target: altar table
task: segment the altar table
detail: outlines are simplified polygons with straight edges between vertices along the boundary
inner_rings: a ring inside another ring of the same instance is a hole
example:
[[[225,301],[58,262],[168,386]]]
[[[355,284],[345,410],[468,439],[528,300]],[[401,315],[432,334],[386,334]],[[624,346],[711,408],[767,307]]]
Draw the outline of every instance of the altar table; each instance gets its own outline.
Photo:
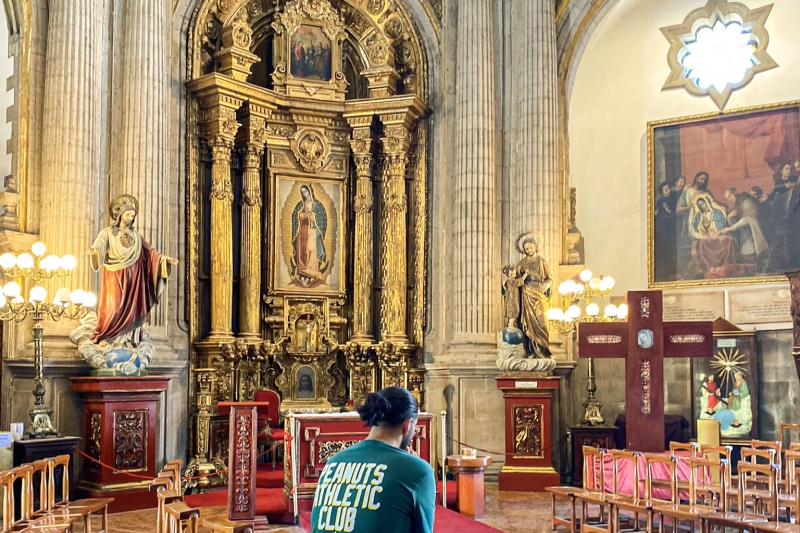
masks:
[[[286,419],[287,449],[284,464],[284,492],[290,502],[296,492],[299,512],[310,511],[319,476],[328,460],[337,452],[365,439],[370,430],[355,411],[345,413],[290,413]],[[429,413],[419,413],[416,427],[411,446],[419,457],[430,464],[436,472],[437,466],[434,456],[433,415]]]

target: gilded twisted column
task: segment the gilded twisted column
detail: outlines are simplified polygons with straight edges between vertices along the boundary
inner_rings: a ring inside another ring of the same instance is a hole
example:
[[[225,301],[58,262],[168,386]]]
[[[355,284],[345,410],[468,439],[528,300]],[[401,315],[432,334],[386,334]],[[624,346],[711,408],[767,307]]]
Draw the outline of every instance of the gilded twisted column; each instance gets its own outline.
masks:
[[[261,253],[261,219],[262,203],[261,174],[262,162],[265,149],[265,117],[256,115],[248,105],[248,113],[244,119],[243,124],[247,139],[243,152],[241,245],[240,304],[239,337],[260,339]]]
[[[140,207],[136,223],[145,240],[160,252],[169,255],[168,197],[169,185],[168,153],[169,147],[169,78],[168,55],[170,43],[168,31],[170,12],[168,3],[150,0],[129,0],[124,4],[123,19],[123,33],[122,75],[120,107],[121,130],[118,135],[115,156],[112,160],[111,199],[124,192],[139,198]],[[165,325],[168,305],[157,306],[151,316],[151,324],[158,326]]]
[[[510,138],[513,144],[510,153],[510,177],[509,190],[514,192],[509,205],[510,232],[508,236],[509,259],[515,261],[520,257],[514,249],[514,241],[518,235],[526,231],[534,230],[541,233],[540,254],[552,265],[561,261],[562,238],[561,233],[562,216],[560,198],[562,183],[559,171],[559,117],[554,3],[550,0],[511,0],[511,40],[509,64],[515,65],[510,74],[511,88]]]
[[[236,120],[236,110],[241,102],[214,98],[204,103],[204,116],[203,133],[211,149],[212,164],[211,173],[210,211],[211,219],[211,324],[210,339],[217,341],[230,340],[232,336],[233,254],[232,233],[232,212],[233,194],[231,178],[231,160],[236,132],[240,125]]]
[[[44,92],[41,193],[41,239],[48,247],[48,254],[74,254],[78,260],[78,265],[71,277],[71,287],[87,290],[93,287],[93,275],[84,257],[98,230],[98,214],[105,211],[100,200],[101,181],[102,126],[102,103],[103,48],[104,0],[99,0],[50,0],[48,11],[48,37],[46,57],[46,76]]]
[[[356,168],[355,225],[354,246],[354,304],[352,341],[362,343],[374,343],[373,328],[373,307],[372,303],[374,242],[373,229],[373,184],[372,177],[374,165],[372,127],[372,115],[350,119],[353,129],[351,145]]]
[[[478,344],[495,345],[495,332],[500,328],[500,304],[499,300],[500,272],[500,226],[497,206],[499,197],[496,182],[495,106],[494,65],[495,57],[493,48],[491,0],[463,0],[458,4],[457,51],[456,61],[455,116],[456,154],[453,199],[453,274],[453,288],[450,308],[453,312],[452,344],[473,345]]]
[[[381,277],[383,289],[381,295],[381,338],[393,342],[407,342],[406,324],[407,308],[407,256],[406,251],[407,231],[406,224],[407,202],[405,186],[406,165],[408,161],[409,133],[406,124],[386,125],[385,135],[382,139],[384,153],[383,158],[384,183],[382,196],[384,227],[381,251],[383,257]]]

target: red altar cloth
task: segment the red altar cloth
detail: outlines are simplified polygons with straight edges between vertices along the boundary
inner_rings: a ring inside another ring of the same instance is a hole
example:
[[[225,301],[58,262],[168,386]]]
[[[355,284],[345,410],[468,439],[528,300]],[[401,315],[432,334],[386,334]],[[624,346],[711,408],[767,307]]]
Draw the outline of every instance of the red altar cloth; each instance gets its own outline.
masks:
[[[617,493],[631,495],[633,494],[633,466],[630,460],[620,460],[618,464]],[[678,454],[677,471],[678,481],[690,481],[690,471],[688,459],[689,455]],[[613,458],[609,455],[604,458],[604,484],[607,492],[613,492]],[[651,467],[653,480],[665,481],[669,480],[669,467],[662,463],[654,463]],[[639,491],[640,495],[644,495],[647,463],[644,456],[640,456],[638,462],[640,482]],[[670,495],[668,490],[656,488],[652,490],[654,497],[660,499],[668,499]],[[706,471],[703,482],[710,482],[710,475]]]

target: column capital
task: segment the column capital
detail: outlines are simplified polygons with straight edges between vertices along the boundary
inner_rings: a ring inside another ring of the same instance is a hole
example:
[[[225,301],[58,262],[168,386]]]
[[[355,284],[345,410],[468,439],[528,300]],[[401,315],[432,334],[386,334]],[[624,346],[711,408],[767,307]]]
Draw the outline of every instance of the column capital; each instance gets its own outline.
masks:
[[[215,94],[200,99],[201,114],[200,112],[201,135],[212,142],[216,137],[223,137],[233,141],[241,124],[237,121],[236,112],[242,104],[242,100],[219,94]]]

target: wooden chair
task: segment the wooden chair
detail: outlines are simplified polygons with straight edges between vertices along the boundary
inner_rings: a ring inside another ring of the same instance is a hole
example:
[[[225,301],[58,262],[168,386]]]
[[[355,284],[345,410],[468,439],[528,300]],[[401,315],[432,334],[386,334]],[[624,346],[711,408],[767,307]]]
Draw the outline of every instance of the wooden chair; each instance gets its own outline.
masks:
[[[634,514],[634,530],[638,531],[641,524],[637,516],[643,515],[645,519],[645,529],[647,533],[652,533],[654,528],[654,510],[655,506],[672,505],[678,503],[677,478],[677,457],[662,454],[643,453],[645,464],[645,492],[641,498],[628,501],[626,500],[615,502],[614,513],[614,533],[620,531],[621,516],[628,514]],[[657,465],[666,465],[668,473],[666,477],[656,477],[654,470]],[[667,491],[668,497],[656,497],[656,490]],[[661,482],[666,481],[665,486]]]
[[[36,460],[31,464],[18,467],[22,473],[22,489],[24,505],[21,509],[21,521],[27,523],[33,529],[43,525],[54,526],[64,525],[70,528],[77,518],[69,516],[58,516],[50,514],[49,499],[49,459]]]
[[[606,513],[608,505],[605,499],[611,494],[606,490],[605,479],[605,470],[604,461],[609,452],[603,448],[596,448],[583,446],[584,460],[583,482],[587,490],[578,492],[574,496],[581,509],[581,520],[580,527],[581,533],[586,533],[593,530],[586,528],[599,527],[607,523],[611,516]],[[590,519],[588,510],[591,505],[597,506],[599,511],[596,520]]]
[[[69,492],[69,470],[71,459],[71,455],[62,455],[49,459],[49,507],[51,515],[58,517],[81,518],[83,521],[85,533],[108,533],[107,517],[108,513],[108,505],[113,502],[115,498],[90,498],[70,501]],[[61,467],[61,499],[56,502],[56,470]],[[93,529],[91,519],[94,515],[101,518],[101,528],[97,530]]]
[[[165,511],[166,533],[197,533],[200,513],[199,509],[190,507],[181,500],[172,502],[165,505]]]
[[[4,521],[3,531],[39,530],[60,531],[71,531],[73,520],[68,518],[54,517],[48,514],[40,514],[36,517],[31,516],[34,505],[34,491],[33,474],[35,469],[33,464],[25,464],[5,473],[3,479],[4,501]],[[16,496],[14,488],[19,485],[19,517],[16,516]],[[46,486],[44,493],[39,495],[46,504],[47,500],[47,491]],[[41,466],[37,465],[37,471],[42,474]],[[46,464],[43,473],[47,476]]]
[[[754,450],[773,450],[775,454],[773,462],[782,467],[782,459],[783,447],[781,441],[767,441],[757,440],[753,439],[750,448]],[[782,469],[780,474],[782,476]]]
[[[546,487],[546,491],[551,493],[551,519],[552,531],[556,530],[558,525],[564,526],[572,533],[577,533],[580,528],[581,519],[578,518],[576,494],[592,491],[600,492],[598,480],[603,478],[601,453],[598,448],[583,445],[583,466],[582,487],[566,486]],[[568,504],[570,509],[569,516],[565,518],[556,515],[557,500],[565,500]],[[598,467],[601,471],[598,474]]]
[[[700,445],[700,451],[701,457],[707,459],[716,460],[725,459],[727,467],[725,474],[726,490],[726,494],[731,492],[732,474],[731,462],[732,446],[727,445],[723,446],[707,445]],[[716,479],[717,474],[716,470],[711,470],[712,478],[715,482],[720,480]]]
[[[796,523],[790,523],[770,521],[768,522],[760,522],[752,525],[753,529],[753,533],[800,533],[800,524]],[[794,497],[796,500],[795,506],[796,508],[800,507],[800,493],[795,486]],[[800,468],[797,468],[792,476],[796,479],[800,476]],[[789,462],[787,458],[787,467],[789,466]]]
[[[235,522],[228,520],[227,516],[221,514],[219,515],[214,515],[203,519],[202,524],[204,528],[208,529],[213,533],[253,533],[253,523],[247,523]],[[281,533],[277,529],[274,533]]]
[[[37,518],[46,515],[49,511],[49,461],[45,459],[33,461],[32,466],[30,482],[30,507],[28,510],[29,518]]]
[[[773,511],[777,509],[778,477],[779,466],[772,464],[757,464],[742,461],[738,462],[739,484],[737,498],[737,512],[727,511],[700,514],[702,533],[709,533],[712,528],[716,526],[722,530],[729,528],[742,531],[751,529],[755,523],[773,521],[777,522],[778,513]],[[759,505],[757,500],[762,499],[765,495],[769,501],[766,507],[773,509],[772,515],[759,514],[757,510],[763,510],[764,506]],[[767,484],[766,495],[762,489],[756,488],[761,482],[754,481],[757,476],[763,476]],[[747,507],[747,499],[753,500],[753,513],[743,512]]]
[[[699,444],[694,442],[686,443],[671,441],[669,444],[670,455],[677,455],[676,451],[677,452],[686,452],[692,457],[700,457],[701,455],[700,448]]]
[[[791,449],[792,445],[796,444],[800,445],[800,442],[792,442],[791,437],[791,432],[793,431],[800,435],[800,424],[796,423],[781,423],[779,427],[779,436],[784,449]]]
[[[268,406],[265,413],[259,408],[257,409],[258,425],[258,434],[257,439],[260,450],[268,448],[274,445],[279,446],[271,452],[273,469],[275,467],[279,449],[281,444],[285,441],[285,430],[280,428],[280,410],[281,400],[279,395],[275,391],[269,390],[258,390],[254,392],[254,401],[259,401],[268,402]]]
[[[775,451],[773,448],[754,449],[755,448],[740,448],[740,462],[748,462],[754,464],[776,464]],[[727,497],[733,502],[738,503],[739,482],[738,475],[733,477],[733,482],[727,493]],[[765,483],[769,480],[766,478],[759,480],[758,475],[755,473],[749,481],[753,483],[760,481]],[[737,506],[736,511],[740,512]]]
[[[614,528],[616,503],[626,501],[638,501],[639,497],[639,472],[638,459],[642,455],[638,452],[632,452],[616,450],[610,452],[612,463],[612,491],[594,494],[581,498],[584,510],[588,504],[609,505],[609,519],[605,523],[602,519],[595,523],[586,523],[581,526],[581,533],[614,533]],[[621,464],[631,463],[633,474],[632,494],[621,494],[620,478]]]
[[[156,479],[151,482],[150,487],[150,491],[156,491],[158,503],[156,529],[157,533],[163,533],[165,526],[165,502],[170,503],[174,501],[182,500],[181,496],[182,492],[180,473],[182,466],[182,459],[169,461],[158,474]],[[160,493],[163,491],[171,491],[168,497]]]
[[[669,518],[672,522],[672,529],[674,533],[681,522],[689,522],[689,531],[694,532],[696,526],[700,521],[700,514],[714,512],[718,510],[728,511],[727,500],[725,493],[727,481],[725,475],[729,470],[727,461],[723,459],[708,459],[691,457],[689,461],[690,473],[688,504],[681,504],[677,502],[671,505],[656,506],[653,511],[659,516],[659,532],[663,533],[665,518]],[[716,476],[711,476],[712,472],[716,472]]]
[[[798,499],[797,472],[800,465],[800,451],[790,450],[784,451],[784,473],[782,482],[779,482],[778,507],[784,512],[783,517],[786,522],[796,522],[798,516],[800,516],[800,499]]]

